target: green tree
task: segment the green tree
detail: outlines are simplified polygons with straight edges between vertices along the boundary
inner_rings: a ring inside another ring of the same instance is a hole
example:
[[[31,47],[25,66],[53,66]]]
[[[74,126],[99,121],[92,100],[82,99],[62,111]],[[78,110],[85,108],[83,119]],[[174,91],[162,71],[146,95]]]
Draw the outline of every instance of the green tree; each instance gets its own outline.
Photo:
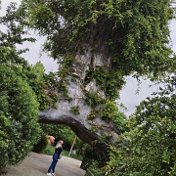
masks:
[[[7,13],[5,17],[1,18],[1,25],[6,25],[6,31],[0,31],[0,60],[1,64],[0,69],[0,78],[1,82],[0,87],[0,169],[7,165],[16,164],[26,157],[27,154],[32,150],[33,146],[37,142],[40,137],[41,130],[40,126],[38,122],[38,117],[39,109],[43,109],[47,107],[54,107],[54,97],[52,100],[54,93],[51,95],[48,93],[53,84],[52,79],[53,76],[45,74],[43,66],[39,63],[32,67],[27,62],[20,54],[27,50],[19,50],[16,48],[16,44],[21,44],[25,41],[34,41],[34,39],[25,37],[26,32],[23,27],[20,12],[16,14],[15,4],[12,3],[7,9]]]
[[[28,83],[31,87],[37,96],[37,99],[39,103],[39,110],[43,110],[51,108],[55,108],[58,97],[57,94],[57,83],[55,74],[53,73],[46,74],[45,71],[45,69],[41,62],[39,62],[32,66],[28,66],[28,67],[23,69],[23,71],[21,75]]]
[[[129,131],[123,134],[119,140],[116,148],[112,146],[111,149],[111,159],[106,169],[107,175],[116,176],[126,176],[131,175],[138,176],[142,175],[147,176],[151,175],[168,176],[174,176],[176,173],[176,153],[175,149],[176,141],[176,135],[175,131],[176,127],[175,119],[176,115],[176,93],[175,95],[176,86],[175,81],[176,79],[175,74],[169,78],[166,86],[159,94],[159,95],[151,99],[149,98],[141,103],[138,107],[134,115],[130,118],[128,123]]]
[[[94,144],[96,154],[100,146],[102,146],[102,150],[99,154],[100,158],[105,162],[108,158],[107,153],[107,148],[103,146],[107,142],[116,140],[121,133],[125,130],[125,121],[124,116],[114,104],[119,95],[119,91],[125,83],[124,77],[132,74],[137,77],[143,75],[152,79],[156,79],[170,69],[174,65],[175,59],[171,58],[172,52],[168,45],[169,37],[168,21],[173,17],[173,10],[170,5],[171,1],[169,0],[160,1],[156,0],[139,0],[135,1],[129,0],[87,0],[83,1],[77,0],[72,1],[68,0],[58,1],[60,0],[24,0],[19,10],[23,14],[25,23],[30,27],[37,29],[41,35],[45,35],[47,38],[44,48],[53,58],[57,60],[59,64],[58,81],[58,93],[59,97],[56,110],[51,108],[47,111],[40,112],[40,121],[47,123],[61,123],[70,126],[81,139],[90,144]],[[112,107],[107,106],[112,104]]]

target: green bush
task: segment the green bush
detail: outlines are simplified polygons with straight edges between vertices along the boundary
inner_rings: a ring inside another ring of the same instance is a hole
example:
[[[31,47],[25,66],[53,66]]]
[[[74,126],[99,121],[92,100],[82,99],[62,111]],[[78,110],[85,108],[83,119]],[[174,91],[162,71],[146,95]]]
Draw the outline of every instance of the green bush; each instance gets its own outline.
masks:
[[[53,155],[55,151],[55,147],[50,144],[48,144],[44,150],[42,152],[43,154],[52,155]]]
[[[151,99],[149,98],[141,103],[132,117],[128,120],[129,131],[122,134],[115,146],[111,146],[110,157],[110,161],[108,162],[105,170],[108,176],[156,176],[154,175],[163,176],[176,176],[176,149],[175,151],[176,142],[176,95],[171,93],[169,96],[159,96]]]
[[[98,163],[96,161],[92,161],[92,162],[89,167],[89,168],[86,169],[86,173],[85,176],[100,176],[104,175],[103,170],[102,172],[101,168],[98,167]]]
[[[7,165],[15,164],[24,159],[27,154],[32,150],[33,144],[37,142],[39,135],[40,131],[40,127],[37,122],[38,108],[39,105],[36,98],[35,94],[25,81],[21,77],[16,75],[11,66],[3,64],[0,67],[0,81],[1,79],[0,88],[0,146],[0,168],[1,168]]]
[[[33,151],[39,153],[40,153],[47,147],[48,143],[48,139],[46,135],[46,134],[43,133],[40,138],[40,139],[37,144],[34,145]]]

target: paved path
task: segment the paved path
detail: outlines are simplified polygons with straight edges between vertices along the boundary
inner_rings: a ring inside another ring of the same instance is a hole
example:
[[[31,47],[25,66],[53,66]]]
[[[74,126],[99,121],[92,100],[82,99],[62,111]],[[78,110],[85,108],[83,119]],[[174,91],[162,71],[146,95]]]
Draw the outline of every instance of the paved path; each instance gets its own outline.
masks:
[[[22,163],[17,166],[13,167],[10,167],[6,169],[7,173],[3,175],[5,176],[42,176],[46,175],[47,170],[52,160],[52,157],[47,155],[39,154],[31,152],[29,155]],[[56,171],[56,175],[59,176],[84,176],[86,172],[79,168],[81,161],[66,157],[62,157],[58,162],[57,164]]]

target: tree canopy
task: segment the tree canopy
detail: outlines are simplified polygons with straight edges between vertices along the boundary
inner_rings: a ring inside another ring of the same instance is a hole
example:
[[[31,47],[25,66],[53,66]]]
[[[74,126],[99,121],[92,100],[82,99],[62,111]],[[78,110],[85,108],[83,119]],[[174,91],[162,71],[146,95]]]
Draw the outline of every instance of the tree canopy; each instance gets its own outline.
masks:
[[[24,127],[13,125],[7,132],[6,127],[11,123],[23,123],[24,121],[30,136],[34,135],[35,140],[40,129],[36,128],[36,135],[31,131],[31,127],[26,124],[30,119],[38,127],[36,120],[38,109],[42,110],[40,114],[40,122],[65,124],[71,127],[80,138],[93,146],[96,161],[90,164],[86,174],[89,175],[89,171],[96,175],[118,176],[139,175],[147,176],[152,175],[170,176],[175,175],[175,122],[175,73],[169,77],[167,86],[155,98],[149,98],[141,103],[132,117],[128,120],[117,106],[116,101],[119,96],[119,92],[125,83],[124,77],[132,74],[137,77],[144,75],[153,80],[167,72],[175,71],[176,66],[172,51],[168,45],[169,39],[168,21],[173,18],[173,9],[170,4],[171,0],[135,0],[84,0],[23,0],[20,8],[16,10],[13,3],[9,8],[7,15],[0,20],[8,27],[7,33],[1,32],[0,43],[1,60],[6,69],[0,67],[0,76],[3,80],[0,106],[1,110],[0,119],[3,123],[0,127],[0,136],[3,140],[0,145],[3,151],[8,149],[8,143],[6,139],[9,133],[14,130],[19,136],[24,134],[17,130]],[[17,50],[15,44],[28,40],[33,41],[33,38],[23,38],[25,27],[36,29],[43,35],[47,37],[44,47],[51,57],[58,61],[59,69],[56,76],[52,74],[45,76],[43,66],[39,63],[31,68],[19,55],[22,51]],[[24,151],[25,155],[34,141],[30,141]],[[9,156],[11,151],[8,154],[2,152],[4,157]],[[24,97],[24,90],[28,93],[28,97]],[[16,101],[22,111],[18,111],[19,107],[16,106]],[[98,170],[96,166],[105,166]],[[14,85],[12,89],[10,79]],[[16,150],[18,144],[14,143]],[[25,156],[14,155],[21,157]]]
[[[45,48],[50,52],[53,57],[57,59],[70,53],[75,54],[79,52],[83,52],[89,48],[92,50],[92,53],[98,53],[103,52],[107,60],[110,58],[113,70],[118,70],[124,75],[129,75],[134,71],[141,75],[154,75],[165,69],[170,60],[169,58],[171,51],[167,44],[169,39],[168,21],[173,17],[173,11],[170,5],[171,1],[169,0],[160,1],[156,0],[139,0],[135,1],[129,0],[107,0],[103,1],[99,0],[87,0],[83,1],[77,0],[72,1],[68,0],[61,1],[57,0],[38,0],[28,0],[22,2],[26,12],[27,20],[31,26],[39,30],[41,34],[47,35],[48,37]]]

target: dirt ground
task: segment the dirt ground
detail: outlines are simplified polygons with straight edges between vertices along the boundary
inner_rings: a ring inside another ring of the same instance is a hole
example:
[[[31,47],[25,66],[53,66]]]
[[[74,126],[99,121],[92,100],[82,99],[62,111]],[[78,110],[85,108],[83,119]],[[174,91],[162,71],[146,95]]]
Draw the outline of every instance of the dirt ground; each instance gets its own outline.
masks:
[[[28,156],[22,163],[16,166],[10,167],[9,166],[6,170],[7,173],[1,175],[8,176],[42,176],[46,175],[47,171],[48,168],[52,160],[52,157],[47,155],[39,154],[31,152]],[[57,164],[56,171],[56,176],[83,176],[85,175],[85,171],[79,168],[81,163],[81,161],[66,157],[62,157],[58,162]]]

